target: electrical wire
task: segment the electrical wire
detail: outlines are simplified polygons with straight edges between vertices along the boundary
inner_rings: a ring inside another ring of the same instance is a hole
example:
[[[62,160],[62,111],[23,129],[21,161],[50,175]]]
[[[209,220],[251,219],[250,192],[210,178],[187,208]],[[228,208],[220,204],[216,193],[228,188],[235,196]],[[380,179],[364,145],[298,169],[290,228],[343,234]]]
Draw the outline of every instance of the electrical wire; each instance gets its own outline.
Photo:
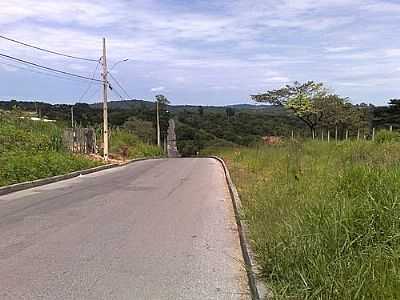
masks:
[[[125,100],[117,90],[115,90],[109,83],[109,89],[117,95],[120,99],[120,100],[124,101]]]
[[[75,59],[83,60],[87,61],[98,62],[98,59],[93,59],[80,57],[66,54],[59,52],[46,49],[36,46],[26,43],[20,41],[1,35],[0,34],[0,38],[16,43],[22,45],[42,51],[53,54],[70,58]]]
[[[0,56],[12,60],[22,63],[30,65],[43,69],[70,76],[87,80],[89,80],[101,83],[104,81],[97,79],[84,76],[68,72],[52,68],[41,65],[28,61],[20,59],[15,57],[0,53]]]
[[[25,67],[7,62],[3,61],[0,61],[0,64],[5,65],[22,70],[27,71],[34,73],[43,75],[57,78],[62,79],[75,81],[80,79],[77,78],[71,77],[66,77],[61,75],[57,75],[52,73],[50,73],[27,67]],[[7,60],[4,58],[0,57],[0,59]]]
[[[129,95],[119,82],[109,71],[108,73],[110,76],[119,87],[125,94],[129,100],[130,99],[132,98]]]
[[[82,94],[79,98],[78,102],[82,101],[83,98],[88,92],[92,86],[93,82],[91,80],[88,85],[86,90]],[[95,79],[96,73],[99,67],[100,63],[99,62],[96,66],[96,67],[91,77],[93,79]]]
[[[91,95],[87,97],[87,100],[90,101],[92,97],[93,98],[96,94],[97,96],[97,93],[100,91],[97,89],[96,88],[92,94],[89,94]]]

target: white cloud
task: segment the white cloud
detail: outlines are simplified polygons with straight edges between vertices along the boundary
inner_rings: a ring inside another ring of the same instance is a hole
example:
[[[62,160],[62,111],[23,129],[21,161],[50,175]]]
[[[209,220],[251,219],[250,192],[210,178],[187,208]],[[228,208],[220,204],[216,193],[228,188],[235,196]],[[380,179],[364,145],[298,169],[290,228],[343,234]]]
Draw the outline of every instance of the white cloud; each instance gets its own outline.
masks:
[[[279,82],[283,83],[287,83],[291,81],[290,80],[289,77],[285,77],[275,76],[277,77],[272,77],[267,79],[266,81]]]
[[[157,87],[155,87],[151,88],[151,92],[158,92],[165,91],[165,87],[161,86]]]
[[[395,48],[397,49],[385,49],[384,52],[387,57],[400,57],[400,48]]]
[[[234,91],[233,86],[244,96],[254,89],[265,88],[288,82],[290,78],[324,80],[335,79],[335,74],[357,74],[365,81],[379,71],[379,75],[397,67],[400,54],[400,43],[391,37],[387,25],[397,26],[395,17],[385,18],[386,12],[397,11],[400,5],[384,0],[270,0],[266,1],[246,0],[223,0],[212,3],[202,3],[202,9],[191,8],[192,3],[178,4],[158,0],[140,1],[72,0],[67,2],[48,0],[11,0],[0,3],[0,23],[2,34],[47,48],[79,56],[98,58],[101,54],[101,38],[106,35],[109,64],[124,58],[130,58],[130,63],[121,65],[118,75],[130,83],[132,91],[141,93],[138,97],[144,97],[164,86],[149,89],[150,82],[167,85],[169,91],[185,88],[193,89],[193,95],[214,85]],[[92,73],[95,65],[80,64],[0,40],[0,50],[25,59],[87,75]],[[388,65],[385,71],[375,67],[383,58]]]
[[[334,53],[345,52],[351,51],[357,48],[354,47],[344,46],[341,47],[327,47],[324,49],[328,52]]]

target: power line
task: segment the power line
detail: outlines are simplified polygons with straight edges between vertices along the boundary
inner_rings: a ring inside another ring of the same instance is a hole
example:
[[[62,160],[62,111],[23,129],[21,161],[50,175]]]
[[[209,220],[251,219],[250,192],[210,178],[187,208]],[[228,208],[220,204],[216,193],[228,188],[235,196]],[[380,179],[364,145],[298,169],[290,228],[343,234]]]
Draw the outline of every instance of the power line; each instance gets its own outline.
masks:
[[[98,62],[98,59],[94,59],[79,57],[66,54],[59,52],[54,51],[46,49],[16,40],[11,38],[5,37],[7,36],[0,35],[0,38],[16,43],[22,45],[42,51],[53,54],[70,58],[75,59],[83,60],[87,61]]]
[[[99,90],[97,89],[96,88],[92,94],[89,94],[91,95],[87,97],[87,100],[91,100],[91,98],[92,98],[96,95],[98,94]]]
[[[91,80],[91,83],[90,81],[86,90],[84,92],[80,97],[78,101],[79,103],[88,92],[92,86],[93,82]],[[96,73],[100,64],[99,62],[96,66],[96,67],[93,73],[91,78],[94,79],[96,75]]]
[[[117,90],[115,90],[109,83],[109,89],[115,93],[120,99],[120,100],[124,101],[125,100]]]
[[[22,70],[27,71],[38,74],[44,75],[61,79],[70,80],[78,80],[80,79],[68,77],[64,76],[37,70],[37,69],[30,68],[27,66],[25,67],[7,62],[3,61],[1,61],[0,64],[6,65],[9,66]],[[5,61],[5,58],[0,57],[0,59],[4,59]]]
[[[41,65],[28,61],[24,60],[14,57],[0,53],[0,56],[3,57],[22,63],[34,66],[40,68],[58,73],[75,77],[87,80],[95,81],[101,83],[104,81],[97,79],[84,76],[68,72],[52,68]]]
[[[129,95],[119,82],[110,72],[108,73],[110,76],[120,88],[125,94],[128,98],[128,99],[132,99],[131,98]]]

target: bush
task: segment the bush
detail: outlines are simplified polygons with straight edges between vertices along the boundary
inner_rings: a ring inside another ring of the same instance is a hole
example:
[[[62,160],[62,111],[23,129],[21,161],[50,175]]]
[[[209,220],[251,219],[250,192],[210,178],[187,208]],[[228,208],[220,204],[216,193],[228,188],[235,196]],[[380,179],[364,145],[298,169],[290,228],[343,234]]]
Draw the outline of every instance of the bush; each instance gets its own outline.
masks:
[[[139,139],[136,135],[126,130],[114,130],[111,132],[110,143],[110,152],[121,155],[125,147],[128,149],[128,158],[150,157],[161,156],[162,154],[162,149],[154,145],[149,144],[145,143]]]
[[[398,132],[386,130],[382,130],[378,131],[375,138],[375,142],[378,143],[383,144],[381,143],[399,142],[400,140],[400,135]]]

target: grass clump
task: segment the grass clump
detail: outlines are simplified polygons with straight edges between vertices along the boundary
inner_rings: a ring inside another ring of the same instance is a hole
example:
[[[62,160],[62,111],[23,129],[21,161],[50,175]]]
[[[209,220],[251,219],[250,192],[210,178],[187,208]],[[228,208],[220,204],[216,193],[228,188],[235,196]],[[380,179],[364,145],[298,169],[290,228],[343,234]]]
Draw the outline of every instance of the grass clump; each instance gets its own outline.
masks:
[[[400,299],[400,195],[400,145],[395,143],[387,144],[378,144],[370,142],[325,143],[317,142],[306,142],[283,145],[219,150],[219,153],[227,162],[243,202],[243,216],[249,224],[250,234],[258,261],[261,267],[261,275],[273,292],[276,299]]]
[[[400,140],[400,135],[398,132],[387,130],[381,130],[376,133],[375,141],[378,143],[382,143],[399,142]]]

